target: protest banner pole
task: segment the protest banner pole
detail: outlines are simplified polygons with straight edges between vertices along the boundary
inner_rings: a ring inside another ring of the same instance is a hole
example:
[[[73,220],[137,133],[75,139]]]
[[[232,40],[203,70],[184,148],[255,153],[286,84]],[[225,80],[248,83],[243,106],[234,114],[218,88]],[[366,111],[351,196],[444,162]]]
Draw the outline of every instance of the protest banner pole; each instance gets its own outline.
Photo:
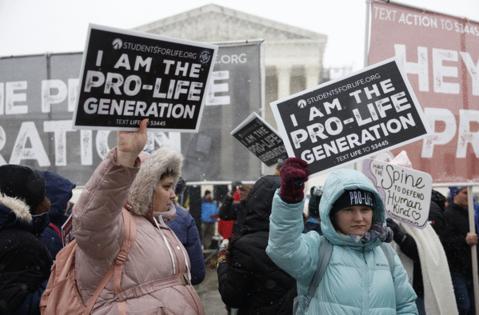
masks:
[[[371,0],[365,0],[366,4],[366,14],[365,33],[365,38],[364,42],[365,42],[364,50],[364,54],[363,67],[366,67],[368,64],[369,37],[370,21],[370,16]]]
[[[473,279],[473,286],[474,296],[476,296],[475,301],[475,311],[476,309],[475,315],[479,315],[479,299],[477,298],[479,295],[479,283],[478,264],[478,260],[477,253],[476,249],[477,245],[473,245],[471,248],[471,258]],[[475,226],[474,214],[473,193],[473,186],[469,185],[467,186],[468,200],[468,205],[469,225],[469,229],[471,233],[477,233]]]
[[[373,0],[365,0],[365,8],[366,12],[364,40],[364,51],[363,64],[363,68],[367,67],[368,65],[368,55],[369,39],[370,19],[370,15],[371,1]],[[357,170],[361,170],[362,161],[357,161],[355,162],[354,163],[354,169]]]
[[[260,47],[260,75],[261,89],[260,87],[261,93],[260,104],[261,118],[265,120],[266,122],[266,86],[265,84],[266,80],[265,61],[264,48],[262,44]],[[266,173],[266,165],[263,164],[265,163],[261,163],[260,174],[260,176],[264,176]]]

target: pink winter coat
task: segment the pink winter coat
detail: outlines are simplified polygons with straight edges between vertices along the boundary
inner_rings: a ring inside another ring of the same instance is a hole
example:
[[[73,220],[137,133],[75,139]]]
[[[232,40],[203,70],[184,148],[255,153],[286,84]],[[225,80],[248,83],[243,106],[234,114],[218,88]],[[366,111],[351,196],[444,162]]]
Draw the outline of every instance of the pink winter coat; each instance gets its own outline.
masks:
[[[184,315],[203,314],[203,308],[197,294],[189,282],[189,259],[184,248],[173,232],[162,222],[151,222],[142,215],[138,207],[128,207],[136,225],[136,239],[129,252],[128,259],[125,263],[121,279],[121,294],[114,294],[112,282],[108,283],[101,293],[94,306],[92,314],[180,314]],[[75,236],[79,247],[75,257],[75,268],[77,285],[84,302],[92,295],[98,284],[112,264],[122,243],[123,227],[122,209],[128,198],[128,193],[133,182],[144,191],[147,185],[156,185],[161,174],[134,179],[139,171],[139,167],[129,168],[116,164],[116,150],[112,150],[95,171],[86,185],[74,209],[73,223]],[[177,169],[177,175],[181,166],[181,159],[169,150],[164,150],[151,161],[149,172],[159,172],[172,168]],[[143,199],[151,201],[152,190],[148,189]]]

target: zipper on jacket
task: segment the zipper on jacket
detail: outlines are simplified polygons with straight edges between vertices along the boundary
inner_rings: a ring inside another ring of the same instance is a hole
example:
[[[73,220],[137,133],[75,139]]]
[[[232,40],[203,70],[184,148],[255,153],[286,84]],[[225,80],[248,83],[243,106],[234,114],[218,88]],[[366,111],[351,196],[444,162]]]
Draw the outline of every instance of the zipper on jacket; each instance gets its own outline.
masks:
[[[163,239],[165,243],[169,253],[173,268],[173,274],[176,274],[176,261],[174,256],[173,255],[171,247],[167,239],[164,235],[161,228],[158,223],[155,217],[153,217],[154,220],[158,228],[159,232]],[[163,220],[160,215],[160,217],[159,218],[161,222],[162,223],[164,224]]]
[[[189,284],[191,284],[191,278],[192,280],[191,272],[191,268],[188,256],[187,257],[188,253],[187,254],[186,249],[184,246],[180,246],[179,249],[181,252],[183,256],[185,262],[186,270],[186,279]],[[183,244],[181,242],[175,233],[170,229],[171,230],[173,236],[179,244]]]
[[[363,246],[362,251],[362,255],[365,265],[365,269],[363,273],[364,279],[364,290],[362,290],[362,299],[361,314],[364,315],[368,315],[369,313],[369,298],[368,300],[370,284],[369,281],[370,273],[365,251],[365,249]]]
[[[367,260],[365,254],[365,249],[363,246],[362,251],[362,257],[367,267]]]

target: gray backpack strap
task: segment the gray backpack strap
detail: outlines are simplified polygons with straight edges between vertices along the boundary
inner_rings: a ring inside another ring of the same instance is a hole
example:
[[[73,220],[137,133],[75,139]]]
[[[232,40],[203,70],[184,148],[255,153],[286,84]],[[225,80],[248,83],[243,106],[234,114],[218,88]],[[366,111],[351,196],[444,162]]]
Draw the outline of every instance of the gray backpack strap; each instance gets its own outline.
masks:
[[[392,248],[388,245],[382,242],[380,246],[384,253],[387,259],[391,274],[394,281],[394,275],[393,271],[394,265],[394,253]]]
[[[308,291],[306,295],[306,301],[305,310],[307,310],[308,306],[318,287],[322,279],[329,264],[330,259],[332,255],[333,245],[323,236],[321,236],[320,240],[318,260],[318,266],[314,274],[310,284],[308,288]]]

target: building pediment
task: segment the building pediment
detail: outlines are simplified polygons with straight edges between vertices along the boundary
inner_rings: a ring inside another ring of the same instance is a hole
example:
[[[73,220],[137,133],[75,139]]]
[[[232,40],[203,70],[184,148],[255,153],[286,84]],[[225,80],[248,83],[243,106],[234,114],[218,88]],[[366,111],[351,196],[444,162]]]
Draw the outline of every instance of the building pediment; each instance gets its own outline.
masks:
[[[208,42],[212,42],[253,39],[261,38],[267,41],[306,40],[326,42],[326,35],[306,30],[260,17],[214,4],[210,4],[195,9],[140,26],[135,28],[136,30],[192,40]]]

